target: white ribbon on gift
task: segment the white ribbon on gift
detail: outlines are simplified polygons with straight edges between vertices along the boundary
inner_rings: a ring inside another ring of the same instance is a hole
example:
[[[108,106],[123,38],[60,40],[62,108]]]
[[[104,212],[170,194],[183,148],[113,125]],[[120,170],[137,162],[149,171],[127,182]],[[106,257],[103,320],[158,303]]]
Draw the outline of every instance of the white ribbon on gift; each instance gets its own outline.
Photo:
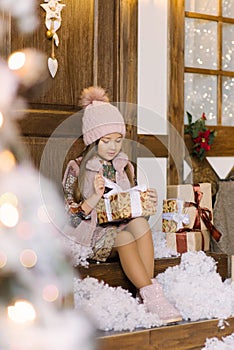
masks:
[[[178,211],[178,212],[163,213],[162,216],[163,219],[167,220],[171,220],[177,223],[177,230],[178,230],[184,227],[184,225],[188,225],[190,221],[190,218],[188,214],[183,213],[184,201],[179,199],[175,199],[177,203]]]
[[[140,196],[140,192],[143,192],[147,190],[147,188],[145,184],[133,187],[127,190],[123,190],[119,185],[110,180],[104,177],[105,181],[105,187],[111,188],[111,189],[108,193],[104,194],[104,200],[108,221],[112,221],[112,214],[110,202],[109,197],[115,194],[122,193],[128,193],[130,194],[130,198],[131,208],[132,217],[137,217],[141,216],[142,212],[142,208]]]

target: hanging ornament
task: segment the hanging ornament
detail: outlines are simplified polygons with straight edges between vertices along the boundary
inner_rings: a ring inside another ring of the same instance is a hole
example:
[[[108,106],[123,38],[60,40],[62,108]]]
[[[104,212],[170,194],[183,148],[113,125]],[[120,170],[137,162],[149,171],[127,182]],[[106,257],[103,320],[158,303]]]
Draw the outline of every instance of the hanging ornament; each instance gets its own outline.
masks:
[[[51,57],[48,58],[48,66],[51,76],[54,78],[57,72],[58,68],[58,61],[55,56],[55,46],[58,47],[59,43],[59,38],[57,34],[57,30],[60,28],[62,19],[61,17],[61,13],[62,9],[67,5],[59,3],[62,0],[43,0],[48,4],[41,4],[41,7],[46,11],[45,24],[47,29],[46,36],[48,39],[52,41],[52,48]]]

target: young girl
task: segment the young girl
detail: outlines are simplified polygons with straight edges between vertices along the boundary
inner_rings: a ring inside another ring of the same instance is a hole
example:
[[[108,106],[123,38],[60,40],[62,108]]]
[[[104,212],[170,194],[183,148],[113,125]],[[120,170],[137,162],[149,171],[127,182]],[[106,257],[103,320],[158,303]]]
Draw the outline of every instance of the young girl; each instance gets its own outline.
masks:
[[[99,87],[91,87],[83,90],[81,97],[81,104],[84,109],[82,124],[83,140],[87,147],[80,158],[70,161],[65,172],[63,183],[67,210],[74,228],[73,234],[77,244],[77,249],[88,249],[90,259],[98,261],[105,261],[108,257],[118,254],[123,269],[126,275],[139,291],[141,297],[146,307],[149,312],[157,313],[161,320],[165,323],[175,322],[181,320],[180,314],[169,302],[165,297],[161,285],[153,278],[154,270],[154,250],[151,231],[147,220],[143,216],[117,223],[110,223],[103,226],[97,224],[96,206],[106,190],[104,177],[116,183],[124,190],[135,186],[134,169],[126,154],[121,151],[123,141],[126,131],[124,120],[118,109],[109,103],[108,97],[103,89]],[[157,206],[157,195],[155,190],[149,189],[152,202]]]

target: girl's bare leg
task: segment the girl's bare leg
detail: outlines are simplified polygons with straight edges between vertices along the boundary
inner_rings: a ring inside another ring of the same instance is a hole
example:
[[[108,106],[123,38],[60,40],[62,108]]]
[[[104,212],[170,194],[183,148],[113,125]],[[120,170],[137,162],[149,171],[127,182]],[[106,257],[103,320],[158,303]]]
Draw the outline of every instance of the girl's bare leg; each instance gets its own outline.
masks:
[[[150,279],[154,277],[154,249],[152,237],[152,233],[148,223],[146,219],[140,217],[135,219],[131,221],[127,227],[127,230],[132,233],[133,237],[135,238],[138,249],[139,254],[143,263]]]
[[[180,321],[182,318],[178,310],[166,299],[161,285],[155,280],[153,284],[151,280],[153,272],[154,254],[151,232],[147,222],[142,218],[144,220],[132,220],[125,230],[118,233],[115,242],[115,249],[118,253],[122,267],[126,275],[133,284],[138,288],[144,304],[149,312],[157,313],[159,317],[164,323],[168,323]]]
[[[129,279],[135,286],[135,287],[139,289],[152,283],[149,275],[144,263],[143,262],[139,253],[138,246],[131,233],[127,231],[122,231],[117,235],[116,242],[116,249],[119,255],[120,261],[123,269],[126,275]]]

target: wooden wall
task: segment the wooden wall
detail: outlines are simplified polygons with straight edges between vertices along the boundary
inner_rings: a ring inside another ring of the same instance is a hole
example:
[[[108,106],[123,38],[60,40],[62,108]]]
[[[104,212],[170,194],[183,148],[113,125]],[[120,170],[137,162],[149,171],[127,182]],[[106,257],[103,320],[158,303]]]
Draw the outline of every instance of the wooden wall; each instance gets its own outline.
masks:
[[[168,184],[174,184],[183,182],[182,175],[184,150],[178,140],[178,133],[183,138],[184,129],[183,122],[183,62],[184,42],[183,44],[184,0],[169,2],[169,27],[168,98],[168,119],[174,130],[167,135],[138,135],[136,127],[137,121],[137,111],[135,107],[137,102],[138,16],[138,0],[62,0],[66,6],[62,11],[62,25],[58,32],[60,42],[59,47],[54,50],[59,63],[59,69],[54,79],[50,77],[45,83],[27,94],[29,104],[24,118],[20,123],[23,143],[29,150],[35,164],[46,176],[55,179],[56,183],[60,184],[64,167],[70,157],[75,157],[83,148],[81,136],[81,120],[82,116],[78,105],[80,93],[83,88],[92,85],[101,85],[108,91],[110,98],[113,102],[119,101],[128,102],[127,108],[122,109],[127,121],[127,138],[137,141],[129,146],[127,150],[132,159],[143,156],[169,157],[168,178]],[[7,29],[0,51],[0,55],[6,58],[11,52],[26,47],[38,48],[49,57],[51,53],[51,41],[46,38],[46,28],[44,23],[45,11],[39,6],[44,0],[38,0],[38,13],[40,24],[37,31],[28,36],[20,34],[15,24],[7,13],[0,15],[5,19]],[[218,135],[210,153],[211,156],[226,156],[233,155],[232,128],[218,127]],[[191,147],[191,139],[185,138],[187,148]]]
[[[184,135],[184,62],[184,32],[185,10],[185,0],[169,1],[169,21],[170,25],[169,32],[169,59],[168,86],[169,84],[168,97],[169,101],[168,106],[168,119],[177,131],[179,135],[184,138],[187,149],[190,153],[192,146],[192,141],[189,135]],[[234,157],[234,145],[233,141],[234,131],[233,127],[218,125],[210,128],[217,131],[217,135],[207,156],[216,157]],[[169,162],[168,183],[181,183],[183,164],[182,166],[183,159],[182,154],[188,160],[188,154],[186,155],[176,134],[172,133],[170,136],[170,150],[174,151],[169,153]],[[194,182],[211,182],[213,194],[217,191],[218,176],[205,158],[202,162],[192,157],[193,175]],[[180,172],[174,164],[180,164],[181,161]],[[232,174],[234,170],[234,166],[231,172]]]
[[[59,47],[55,49],[55,55],[59,63],[58,71],[54,79],[50,76],[47,81],[31,91],[26,96],[29,103],[25,118],[19,123],[22,131],[22,140],[33,156],[34,163],[45,175],[55,179],[58,184],[61,180],[61,164],[69,158],[76,155],[83,149],[82,139],[76,140],[81,134],[81,111],[69,123],[68,118],[79,110],[79,97],[82,89],[91,85],[99,85],[107,89],[111,102],[124,101],[135,104],[137,100],[137,27],[138,7],[137,0],[65,0],[60,3],[66,4],[62,11],[62,24],[57,33],[60,40]],[[46,38],[46,28],[44,22],[45,12],[39,5],[44,1],[38,0],[38,13],[40,20],[40,24],[36,32],[26,36],[20,33],[16,25],[7,14],[1,14],[5,19],[9,29],[5,34],[3,50],[0,54],[6,58],[10,53],[25,47],[31,47],[39,49],[50,57],[51,53],[51,41]],[[136,110],[127,111],[129,120],[128,135],[134,137],[136,121]]]

